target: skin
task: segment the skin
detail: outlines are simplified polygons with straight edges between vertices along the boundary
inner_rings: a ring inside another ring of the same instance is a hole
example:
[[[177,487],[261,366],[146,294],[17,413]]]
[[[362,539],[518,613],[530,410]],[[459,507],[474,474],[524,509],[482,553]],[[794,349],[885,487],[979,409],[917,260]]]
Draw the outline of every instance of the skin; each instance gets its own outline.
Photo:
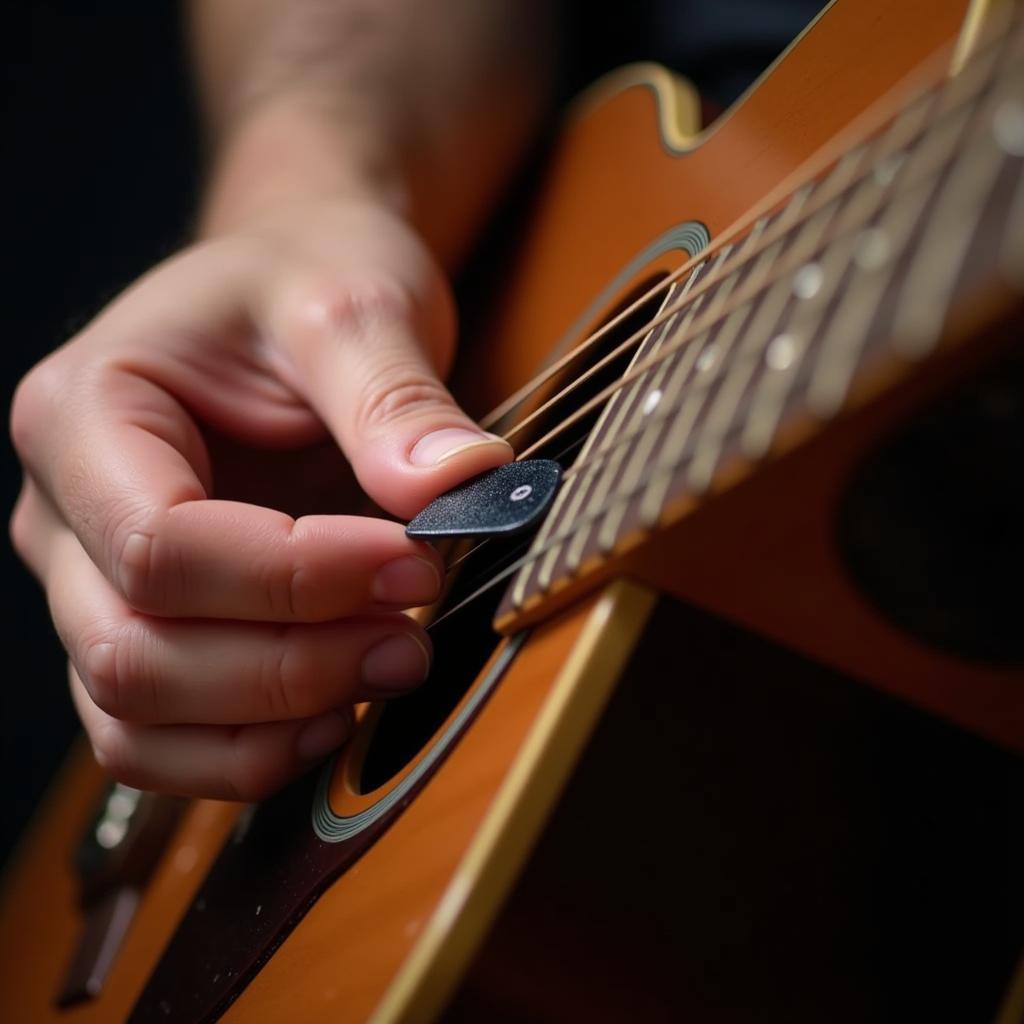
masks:
[[[210,135],[210,176],[197,241],[138,280],[82,331],[32,369],[14,395],[10,431],[26,475],[10,524],[14,545],[46,590],[53,621],[68,653],[71,694],[99,762],[117,779],[133,786],[207,797],[250,800],[265,797],[341,743],[352,727],[352,703],[395,695],[421,682],[429,668],[430,640],[402,610],[431,602],[439,592],[444,565],[430,546],[409,540],[397,521],[336,514],[364,494],[393,517],[407,518],[461,480],[511,459],[509,445],[483,432],[460,410],[442,382],[454,352],[457,325],[448,281],[533,131],[544,105],[549,34],[543,3],[395,0],[201,0],[192,19],[196,64]]]

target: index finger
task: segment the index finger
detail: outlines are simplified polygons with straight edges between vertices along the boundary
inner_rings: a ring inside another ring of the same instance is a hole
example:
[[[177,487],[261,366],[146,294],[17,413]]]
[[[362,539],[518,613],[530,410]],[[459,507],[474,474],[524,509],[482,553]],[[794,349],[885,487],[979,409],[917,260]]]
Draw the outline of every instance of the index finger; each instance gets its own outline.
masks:
[[[291,621],[324,621],[371,608],[398,608],[427,603],[437,596],[443,566],[431,547],[408,540],[399,524],[355,517],[309,516],[296,520],[272,509],[209,498],[209,465],[203,440],[187,411],[172,395],[151,380],[117,366],[103,366],[64,387],[63,402],[31,394],[21,400],[31,406],[28,427],[18,432],[19,448],[34,479],[43,488],[97,566],[133,608],[156,615]]]

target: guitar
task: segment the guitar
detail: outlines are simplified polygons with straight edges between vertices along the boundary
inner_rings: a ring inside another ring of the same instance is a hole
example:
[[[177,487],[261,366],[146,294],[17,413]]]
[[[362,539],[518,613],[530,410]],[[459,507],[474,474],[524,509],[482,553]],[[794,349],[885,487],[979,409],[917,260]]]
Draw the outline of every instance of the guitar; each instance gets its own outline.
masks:
[[[362,708],[354,737],[331,762],[259,807],[177,801],[108,784],[84,748],[73,754],[8,872],[0,917],[0,1014],[6,1021],[485,1021],[1022,1019],[1019,758],[1024,744],[1024,666],[1019,591],[1024,372],[1019,336],[1024,304],[1024,20],[1017,4],[838,0],[719,122],[699,132],[693,92],[659,67],[632,66],[596,84],[573,108],[501,271],[502,285],[457,373],[453,388],[488,427],[510,438],[520,458],[561,462],[561,487],[534,535],[448,542],[448,592],[428,617],[437,656],[430,680],[412,697]]]

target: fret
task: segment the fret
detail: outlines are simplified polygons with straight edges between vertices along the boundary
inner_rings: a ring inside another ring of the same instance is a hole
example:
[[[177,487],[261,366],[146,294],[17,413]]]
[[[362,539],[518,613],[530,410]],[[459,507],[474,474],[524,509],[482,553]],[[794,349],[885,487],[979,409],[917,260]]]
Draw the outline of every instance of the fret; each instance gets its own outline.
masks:
[[[837,162],[829,174],[821,181],[821,190],[827,194],[840,196],[857,177],[869,149],[868,144],[861,144],[846,152]]]
[[[748,258],[759,242],[761,237],[771,220],[770,216],[762,216],[757,219],[751,227],[747,235],[742,242],[738,250],[738,254],[744,259]]]
[[[718,286],[704,293],[708,303],[704,313],[705,318],[714,319],[719,313],[739,281],[745,265],[741,264],[738,268],[722,280]],[[726,246],[723,250],[722,254],[710,271],[709,278],[713,278],[720,265],[725,263],[727,255],[732,252],[733,246]]]
[[[993,138],[990,117],[980,118],[967,141],[967,148],[954,165],[935,202],[922,238],[917,246],[902,290],[905,300],[897,311],[893,331],[893,346],[905,358],[919,358],[932,348],[941,333],[950,297],[972,237],[977,217],[1002,165],[1004,154]]]
[[[950,78],[939,94],[936,110],[940,117],[980,92],[990,83],[996,66],[1003,57],[1003,46],[1001,41],[996,45],[990,46],[974,55],[970,61],[954,76]]]
[[[784,232],[790,229],[797,221],[803,208],[812,194],[817,190],[817,181],[812,181],[797,189],[779,214],[775,224],[776,230]]]
[[[831,417],[844,401],[849,383],[857,364],[860,343],[869,328],[884,292],[891,282],[890,275],[880,272],[889,260],[858,266],[855,255],[855,268],[851,282],[830,318],[812,374],[807,396],[808,405],[813,412],[823,418]],[[909,239],[937,185],[937,178],[921,183],[890,206],[874,228],[878,235],[866,237],[883,237],[890,252],[897,253]]]

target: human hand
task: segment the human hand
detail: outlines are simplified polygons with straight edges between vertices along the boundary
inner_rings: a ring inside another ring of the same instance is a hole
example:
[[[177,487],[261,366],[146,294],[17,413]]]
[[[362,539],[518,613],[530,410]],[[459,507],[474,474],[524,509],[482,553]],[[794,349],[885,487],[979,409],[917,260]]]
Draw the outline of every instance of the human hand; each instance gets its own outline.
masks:
[[[401,218],[372,202],[321,202],[288,209],[187,249],[143,277],[79,334],[36,366],[18,387],[12,410],[12,437],[25,469],[25,483],[10,522],[14,545],[46,589],[53,620],[68,654],[72,695],[98,760],[115,778],[133,786],[218,798],[259,800],[339,744],[350,729],[352,703],[398,693],[424,679],[429,660],[427,635],[401,609],[428,603],[438,595],[443,565],[431,547],[408,540],[398,522],[316,513],[293,518],[281,509],[324,508],[324,477],[309,468],[329,465],[334,480],[347,479],[335,440],[367,495],[388,512],[407,519],[443,490],[512,457],[507,443],[482,432],[460,411],[440,381],[453,353],[454,315],[447,283],[424,246]],[[249,493],[268,495],[259,505],[240,500]]]

